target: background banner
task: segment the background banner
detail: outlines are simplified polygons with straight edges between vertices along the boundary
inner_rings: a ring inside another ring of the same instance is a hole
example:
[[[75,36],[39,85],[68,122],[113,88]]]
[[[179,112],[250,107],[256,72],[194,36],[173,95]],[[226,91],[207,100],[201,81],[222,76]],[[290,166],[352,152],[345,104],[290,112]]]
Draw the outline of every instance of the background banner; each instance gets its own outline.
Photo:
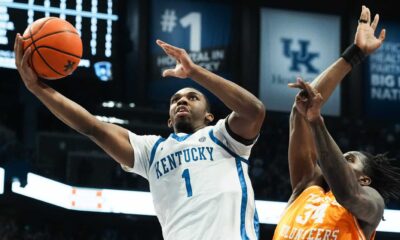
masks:
[[[311,81],[339,57],[340,49],[340,18],[336,16],[298,12],[265,8],[261,10],[261,17],[260,70],[259,96],[268,110],[288,112],[293,104],[294,97],[298,91],[288,88],[287,84],[295,81],[298,76],[302,77],[305,81]],[[335,90],[323,109],[323,113],[332,116],[338,116],[340,113],[340,87]]]

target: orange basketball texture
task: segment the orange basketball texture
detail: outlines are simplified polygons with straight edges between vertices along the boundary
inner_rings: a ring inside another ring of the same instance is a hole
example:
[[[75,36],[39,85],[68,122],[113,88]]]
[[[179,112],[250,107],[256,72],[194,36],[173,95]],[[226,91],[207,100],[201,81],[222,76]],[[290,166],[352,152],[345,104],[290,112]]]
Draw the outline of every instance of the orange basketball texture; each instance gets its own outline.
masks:
[[[30,62],[32,69],[37,73],[39,77],[50,80],[62,78],[71,74],[77,67],[82,56],[82,41],[76,29],[68,22],[62,19],[54,17],[45,17],[37,20],[27,27],[23,35],[23,43],[24,52],[29,46],[32,51]]]

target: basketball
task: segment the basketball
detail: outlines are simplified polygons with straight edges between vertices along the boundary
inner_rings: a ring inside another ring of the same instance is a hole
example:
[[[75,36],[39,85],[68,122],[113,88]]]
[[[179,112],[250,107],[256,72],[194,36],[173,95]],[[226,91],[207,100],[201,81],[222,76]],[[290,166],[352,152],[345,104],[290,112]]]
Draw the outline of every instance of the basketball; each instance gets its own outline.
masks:
[[[76,29],[68,21],[55,17],[46,17],[37,20],[28,26],[23,35],[23,49],[31,48],[32,55],[31,53],[30,65],[39,77],[50,80],[60,79],[69,75],[72,74],[77,67],[82,56],[82,41]]]

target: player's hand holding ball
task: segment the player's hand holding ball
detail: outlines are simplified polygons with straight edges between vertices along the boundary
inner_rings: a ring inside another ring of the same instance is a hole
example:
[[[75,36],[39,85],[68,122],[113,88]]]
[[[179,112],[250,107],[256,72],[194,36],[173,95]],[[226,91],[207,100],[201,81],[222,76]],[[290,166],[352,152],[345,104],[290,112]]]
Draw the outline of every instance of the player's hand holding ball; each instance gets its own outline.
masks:
[[[28,60],[30,58],[31,54],[31,49],[29,48],[24,55],[23,46],[23,42],[22,38],[19,33],[16,36],[16,37],[14,45],[15,61],[16,67],[26,87],[30,90],[32,90],[32,88],[38,84],[38,78],[36,74],[31,68],[29,65]]]
[[[15,55],[15,60],[17,68],[25,84],[29,89],[33,84],[37,84],[37,77],[51,80],[63,78],[71,74],[77,67],[82,56],[82,41],[76,29],[69,23],[62,19],[54,17],[45,17],[37,20],[27,27],[23,35],[17,34],[14,47]]]

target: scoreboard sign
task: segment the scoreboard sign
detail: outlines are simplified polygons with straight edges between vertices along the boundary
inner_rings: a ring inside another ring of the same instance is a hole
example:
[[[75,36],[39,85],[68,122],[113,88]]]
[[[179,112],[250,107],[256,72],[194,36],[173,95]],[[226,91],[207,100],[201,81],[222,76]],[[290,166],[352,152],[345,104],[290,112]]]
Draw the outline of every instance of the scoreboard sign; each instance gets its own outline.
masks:
[[[39,18],[48,17],[58,17],[67,20],[76,28],[82,39],[84,52],[78,68],[74,75],[89,79],[94,78],[103,81],[110,81],[113,77],[113,68],[112,64],[117,58],[115,54],[116,21],[120,18],[116,12],[115,0],[110,0],[100,1],[68,0],[52,1],[48,0],[34,1],[27,0],[23,1],[8,1],[0,0],[0,68],[16,69],[13,49],[15,37],[17,33],[23,34],[27,26]]]

